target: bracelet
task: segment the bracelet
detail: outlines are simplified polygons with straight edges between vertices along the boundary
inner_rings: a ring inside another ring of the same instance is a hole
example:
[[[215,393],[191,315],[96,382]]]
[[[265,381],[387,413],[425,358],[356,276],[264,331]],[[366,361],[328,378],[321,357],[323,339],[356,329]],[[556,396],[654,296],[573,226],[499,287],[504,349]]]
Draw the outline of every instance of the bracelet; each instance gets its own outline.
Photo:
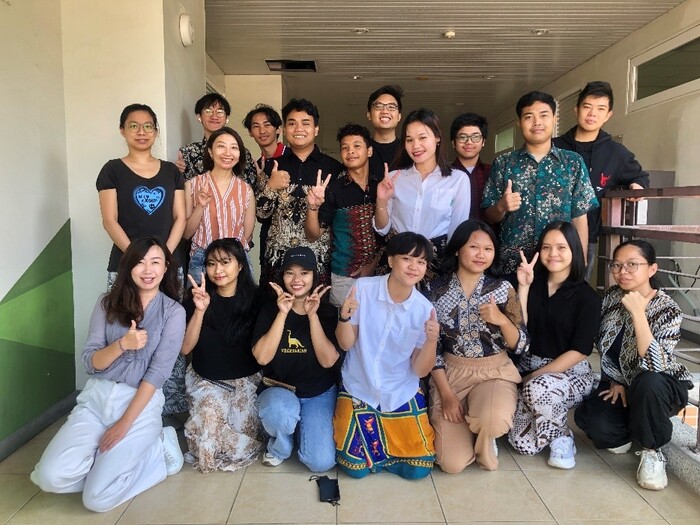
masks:
[[[376,210],[385,210],[388,208],[384,207],[380,207],[378,206],[377,205]]]
[[[342,315],[339,309],[338,316],[338,321],[342,323],[346,323],[350,321],[351,320],[351,316],[347,317],[347,318],[342,316]]]
[[[307,209],[310,211],[318,211],[320,208],[320,206],[313,207],[311,206],[307,206]]]
[[[123,354],[126,350],[123,346],[122,343],[122,338],[119,338],[118,340],[118,344],[120,349]]]

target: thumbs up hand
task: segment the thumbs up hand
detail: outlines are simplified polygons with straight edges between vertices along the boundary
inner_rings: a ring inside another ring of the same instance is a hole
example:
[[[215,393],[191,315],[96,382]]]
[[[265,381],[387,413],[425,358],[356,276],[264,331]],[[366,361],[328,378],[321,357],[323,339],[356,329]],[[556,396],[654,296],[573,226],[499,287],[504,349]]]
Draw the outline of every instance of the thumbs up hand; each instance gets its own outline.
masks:
[[[148,335],[146,330],[137,328],[136,322],[132,319],[130,328],[127,332],[121,339],[121,345],[125,350],[134,351],[144,348],[148,340]]]
[[[497,203],[499,210],[503,213],[516,211],[520,208],[522,203],[521,194],[518,192],[514,192],[512,186],[512,179],[508,179],[504,193]]]
[[[484,322],[498,326],[500,326],[507,321],[507,317],[502,313],[496,301],[493,293],[490,294],[489,302],[479,305],[479,313]]]
[[[436,311],[433,307],[430,317],[425,323],[426,342],[436,342],[439,336],[440,332],[440,326],[437,317]]]

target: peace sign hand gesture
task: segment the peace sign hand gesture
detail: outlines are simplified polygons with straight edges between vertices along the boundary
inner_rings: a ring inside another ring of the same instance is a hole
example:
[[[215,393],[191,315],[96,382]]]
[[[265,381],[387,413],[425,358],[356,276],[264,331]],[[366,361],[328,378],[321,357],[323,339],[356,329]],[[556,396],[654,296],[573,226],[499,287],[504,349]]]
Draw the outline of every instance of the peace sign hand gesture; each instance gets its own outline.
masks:
[[[351,289],[348,295],[343,302],[340,309],[339,313],[340,317],[345,318],[350,318],[353,314],[359,307],[359,303],[356,298],[356,286],[354,285]]]
[[[196,309],[203,312],[207,309],[210,303],[210,297],[205,288],[205,275],[203,271],[201,274],[201,285],[198,286],[193,277],[189,273],[187,277],[192,285],[192,298]]]
[[[210,193],[209,188],[204,187],[197,191],[196,195],[197,205],[202,208],[207,208],[212,198],[212,194]]]
[[[522,286],[530,286],[534,279],[534,267],[540,255],[537,251],[529,263],[522,250],[520,251],[521,262],[517,270],[517,276],[518,284]]]
[[[309,188],[307,195],[307,201],[309,208],[315,211],[321,206],[325,200],[325,192],[332,176],[330,173],[322,182],[322,170],[319,168],[317,175],[316,185]]]
[[[332,287],[320,285],[315,288],[313,292],[305,297],[303,305],[305,313],[310,317],[316,314],[320,305],[320,301],[323,296]]]
[[[280,312],[287,315],[293,306],[294,298],[291,294],[286,292],[277,284],[273,282],[268,282],[273,289],[277,295],[277,304]]]
[[[384,179],[378,184],[377,191],[377,203],[386,203],[395,195],[395,182],[401,174],[401,171],[397,171],[391,178],[389,175],[388,163],[384,163]]]

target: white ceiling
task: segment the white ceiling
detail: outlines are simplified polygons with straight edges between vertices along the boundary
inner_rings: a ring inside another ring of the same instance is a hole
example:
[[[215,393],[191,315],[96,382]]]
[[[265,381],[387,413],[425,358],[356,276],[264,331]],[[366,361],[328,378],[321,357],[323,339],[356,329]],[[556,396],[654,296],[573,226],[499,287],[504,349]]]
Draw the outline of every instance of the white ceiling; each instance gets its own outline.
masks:
[[[365,122],[366,102],[368,94],[383,84],[400,84],[405,90],[404,113],[418,107],[428,107],[438,112],[446,132],[453,117],[465,111],[474,111],[489,117],[513,105],[521,94],[547,84],[682,2],[666,0],[480,0],[387,0],[379,2],[356,0],[338,1],[306,0],[206,0],[206,51],[226,74],[269,74],[265,59],[316,60],[318,73],[284,73],[286,97],[305,97],[317,104],[321,114],[321,128],[328,137],[321,143],[332,144],[334,131],[347,121]],[[530,31],[542,28],[549,29],[548,35],[535,36]],[[355,35],[352,30],[359,27],[370,29],[368,34]],[[455,38],[448,40],[441,35],[448,30],[456,31]],[[351,75],[362,75],[362,80],[350,80]],[[417,76],[428,76],[428,80],[416,80]],[[491,81],[484,75],[495,75]]]

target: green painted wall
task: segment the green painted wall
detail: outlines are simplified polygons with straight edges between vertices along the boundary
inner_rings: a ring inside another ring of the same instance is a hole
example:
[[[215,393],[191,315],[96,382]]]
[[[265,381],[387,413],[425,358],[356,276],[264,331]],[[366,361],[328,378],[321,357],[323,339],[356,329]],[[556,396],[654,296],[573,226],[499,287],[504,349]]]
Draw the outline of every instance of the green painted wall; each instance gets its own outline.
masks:
[[[68,220],[0,302],[0,442],[4,439],[75,390],[74,328],[70,222]]]

